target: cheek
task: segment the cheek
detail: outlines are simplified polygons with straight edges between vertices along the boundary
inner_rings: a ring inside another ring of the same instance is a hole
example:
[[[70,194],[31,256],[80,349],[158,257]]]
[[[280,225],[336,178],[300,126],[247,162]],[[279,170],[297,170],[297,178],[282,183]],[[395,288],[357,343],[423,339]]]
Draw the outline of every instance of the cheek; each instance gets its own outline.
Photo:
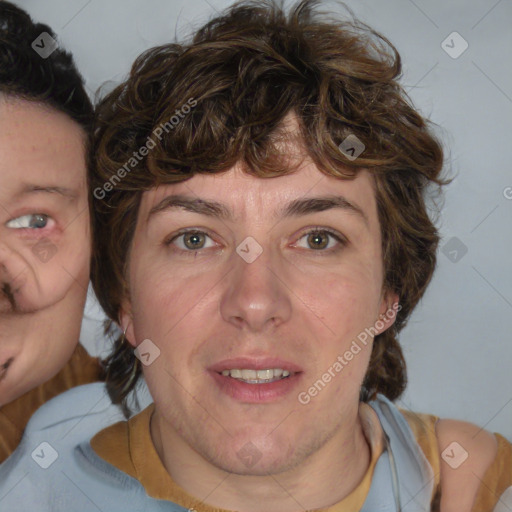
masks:
[[[90,232],[86,228],[67,233],[65,237],[53,241],[49,239],[40,241],[29,250],[31,254],[27,254],[27,262],[32,257],[32,267],[41,295],[49,303],[57,303],[70,293],[79,296],[85,295],[89,280],[91,251]]]
[[[215,281],[211,276],[204,275],[193,277],[183,277],[163,266],[148,264],[139,264],[137,271],[130,273],[131,283],[131,299],[134,328],[137,340],[152,337],[166,343],[170,340],[180,336],[180,332],[192,333],[199,322],[195,320],[202,310],[202,301],[208,299],[207,291],[212,288]]]
[[[59,302],[72,290],[85,297],[88,282],[90,254],[88,239],[83,248],[80,244],[73,244],[79,248],[69,250],[48,238],[37,241],[29,246],[25,242],[20,248],[18,244],[11,244],[11,247],[3,247],[0,256],[0,281],[3,294],[2,301],[10,304],[9,308],[23,312],[34,312],[51,306]]]
[[[354,263],[350,265],[342,266],[335,272],[331,272],[327,274],[319,273],[314,276],[302,277],[296,285],[296,289],[302,290],[305,305],[314,312],[316,317],[324,322],[330,328],[331,334],[342,337],[347,334],[353,334],[357,330],[368,326],[368,322],[374,322],[377,316],[380,303],[381,288],[380,283],[381,276],[379,270],[370,265]]]
[[[358,271],[353,267],[350,272],[334,274],[325,277],[321,287],[310,293],[309,298],[310,303],[315,305],[315,316],[308,314],[310,329],[322,347],[314,354],[317,359],[313,372],[309,375],[300,391],[299,402],[303,404],[310,402],[309,407],[313,410],[320,409],[342,396],[358,396],[361,383],[367,370],[372,348],[370,332],[378,317],[378,308],[381,289],[371,280],[372,274],[364,270]]]
[[[201,342],[205,326],[205,316],[201,312],[201,301],[206,289],[199,279],[181,279],[177,276],[169,276],[152,267],[150,272],[141,265],[140,271],[132,274],[131,302],[134,340],[130,340],[133,344],[138,345],[145,340],[151,340],[150,350],[158,351],[158,356],[153,363],[143,367],[144,377],[155,403],[168,403],[171,397],[174,404],[180,404],[184,407],[188,407],[187,393],[183,398],[183,389],[194,389],[197,378],[203,376],[198,374],[194,354]]]
[[[59,258],[60,262],[63,266],[74,278],[82,283],[84,277],[88,284],[92,245],[91,234],[88,214],[84,213],[75,220],[72,225],[66,228],[61,239],[57,238],[54,242],[56,249],[56,254]]]

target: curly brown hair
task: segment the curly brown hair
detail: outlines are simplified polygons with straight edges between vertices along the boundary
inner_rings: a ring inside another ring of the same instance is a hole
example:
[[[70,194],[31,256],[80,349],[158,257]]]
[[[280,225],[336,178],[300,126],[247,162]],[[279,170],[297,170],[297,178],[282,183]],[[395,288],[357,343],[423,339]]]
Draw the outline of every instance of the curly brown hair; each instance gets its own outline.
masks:
[[[362,167],[374,175],[385,270],[384,288],[399,294],[401,308],[392,327],[376,337],[360,399],[371,400],[379,391],[393,401],[401,395],[406,386],[406,366],[397,336],[426,289],[435,268],[439,235],[427,212],[426,199],[431,184],[438,188],[447,182],[441,178],[443,152],[427,121],[416,111],[397,79],[402,75],[400,55],[390,41],[353,17],[336,20],[318,11],[316,0],[302,0],[286,12],[282,4],[270,0],[239,2],[198,30],[188,43],[168,44],[150,49],[137,58],[127,79],[99,102],[94,147],[94,204],[95,246],[92,275],[94,289],[110,320],[118,322],[122,300],[129,297],[126,271],[142,193],[158,185],[184,181],[199,173],[221,173],[241,161],[249,174],[263,179],[292,172],[275,136],[288,113],[297,115],[303,146],[321,172],[342,179],[352,179]],[[126,396],[134,387],[142,371],[130,345],[119,338],[106,362],[108,389],[113,401],[126,407]],[[363,153],[354,161],[339,150],[339,144],[351,133],[366,145]],[[182,107],[192,102],[196,105],[192,110]]]

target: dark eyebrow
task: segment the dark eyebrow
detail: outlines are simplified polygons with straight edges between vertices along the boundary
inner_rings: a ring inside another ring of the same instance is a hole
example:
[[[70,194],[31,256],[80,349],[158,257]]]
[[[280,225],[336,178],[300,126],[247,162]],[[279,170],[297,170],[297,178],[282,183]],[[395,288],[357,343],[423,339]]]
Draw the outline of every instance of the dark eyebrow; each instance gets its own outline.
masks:
[[[339,209],[346,210],[350,212],[358,214],[368,226],[368,219],[364,211],[358,206],[346,199],[345,197],[337,195],[328,195],[324,196],[298,199],[290,202],[284,208],[279,211],[277,216],[282,217],[295,217],[317,212],[320,212],[332,209]]]
[[[278,218],[295,217],[302,216],[313,213],[325,211],[331,209],[340,209],[349,211],[355,213],[361,217],[364,222],[368,225],[368,219],[364,211],[358,206],[347,200],[345,197],[336,195],[327,195],[318,197],[295,199],[276,212],[273,217],[274,219]],[[228,221],[232,221],[233,217],[229,209],[221,203],[200,199],[193,198],[182,195],[168,195],[151,209],[148,215],[148,220],[152,215],[165,210],[177,208],[211,217],[216,217]]]
[[[43,186],[31,184],[28,184],[20,191],[19,196],[27,195],[36,193],[40,193],[57,194],[69,199],[76,199],[79,194],[75,191],[68,188],[57,186]]]
[[[148,215],[148,220],[153,215],[164,210],[175,209],[182,209],[190,212],[213,217],[217,217],[224,220],[231,220],[232,216],[230,212],[223,204],[213,201],[206,201],[201,199],[197,199],[182,195],[170,195],[167,196],[151,209]]]

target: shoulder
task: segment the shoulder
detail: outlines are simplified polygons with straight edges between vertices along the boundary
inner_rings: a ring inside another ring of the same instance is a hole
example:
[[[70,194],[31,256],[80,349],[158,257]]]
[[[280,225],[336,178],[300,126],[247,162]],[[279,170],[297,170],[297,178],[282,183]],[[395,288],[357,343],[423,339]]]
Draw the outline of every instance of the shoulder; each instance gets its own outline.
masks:
[[[440,493],[436,492],[433,498],[437,504],[441,498],[441,511],[446,512],[455,511],[459,512],[466,511],[493,510],[497,503],[512,497],[512,471],[512,444],[500,434],[493,434],[472,423],[451,419],[441,419],[436,416],[399,409],[406,420],[418,444],[433,470],[435,481],[435,488],[439,487]]]
[[[443,511],[471,511],[484,477],[488,470],[496,459],[498,454],[498,443],[495,435],[471,423],[459,420],[441,419],[436,424],[436,433],[440,458],[440,475],[442,492],[441,497],[441,506]]]
[[[20,503],[33,510],[86,510],[81,505],[74,508],[70,505],[83,498],[82,494],[69,482],[85,482],[87,473],[83,471],[76,449],[83,444],[87,444],[96,433],[111,424],[124,419],[120,408],[112,405],[103,383],[93,383],[74,388],[54,398],[39,408],[29,421],[20,444],[14,452],[0,467],[0,501],[2,510],[17,510]]]
[[[59,395],[42,405],[33,415],[27,425],[26,432],[28,433],[51,428],[59,429],[59,427],[65,428],[65,424],[88,417],[95,418],[112,415],[119,418],[121,411],[117,406],[113,406],[103,383],[98,382],[84,385],[73,388]]]
[[[34,469],[34,463],[45,466],[53,463],[55,459],[65,460],[67,454],[71,453],[75,446],[90,439],[95,433],[109,425],[124,418],[119,407],[112,405],[104,385],[100,383],[95,383],[77,387],[59,395],[41,406],[34,414],[28,423],[20,443],[17,448],[0,467],[0,490],[5,483],[7,478],[15,479],[17,475],[22,475],[29,471]]]

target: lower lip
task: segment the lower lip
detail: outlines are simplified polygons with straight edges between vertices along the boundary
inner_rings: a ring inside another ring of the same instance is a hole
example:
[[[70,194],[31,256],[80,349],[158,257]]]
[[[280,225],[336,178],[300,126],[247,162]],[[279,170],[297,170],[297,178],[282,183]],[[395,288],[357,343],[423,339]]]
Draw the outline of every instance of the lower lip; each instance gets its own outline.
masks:
[[[291,393],[298,383],[301,378],[301,373],[299,372],[282,379],[273,382],[258,384],[250,384],[228,376],[224,376],[212,370],[211,374],[221,391],[235,400],[247,403],[263,403],[275,401],[284,397]]]

